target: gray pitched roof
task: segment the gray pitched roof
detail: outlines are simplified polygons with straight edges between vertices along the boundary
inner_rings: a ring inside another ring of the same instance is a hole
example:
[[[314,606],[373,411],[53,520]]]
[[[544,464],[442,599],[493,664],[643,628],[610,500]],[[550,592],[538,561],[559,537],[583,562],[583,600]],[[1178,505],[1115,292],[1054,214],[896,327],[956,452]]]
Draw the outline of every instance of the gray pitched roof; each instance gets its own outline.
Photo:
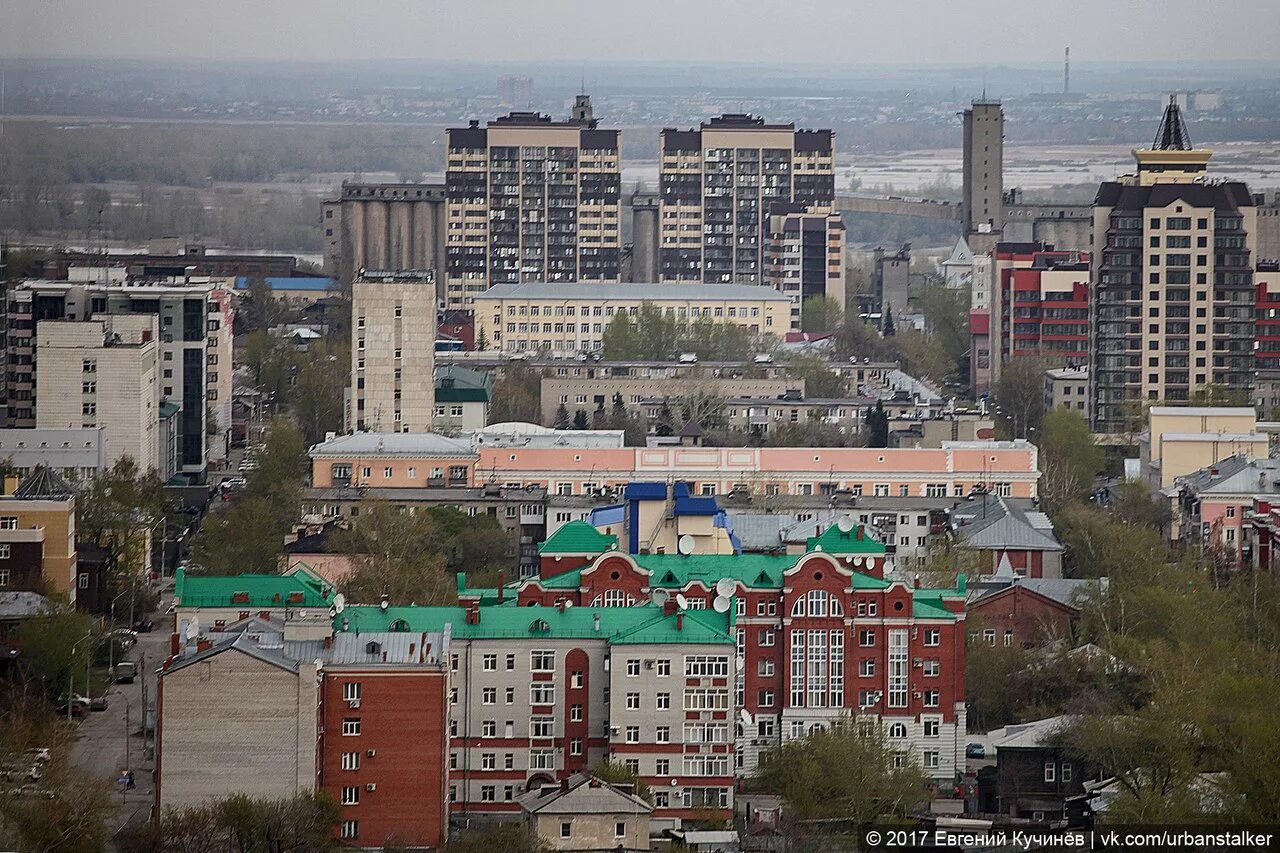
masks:
[[[967,547],[982,549],[999,550],[1011,549],[1020,550],[1063,551],[1063,546],[1058,541],[1046,516],[1035,510],[1024,509],[999,496],[985,495],[975,499],[972,503],[964,503],[955,508],[952,514],[958,536]]]
[[[1280,459],[1257,459],[1241,454],[1229,458],[1177,479],[1177,483],[1188,488],[1196,494],[1280,494]]]
[[[0,619],[14,619],[31,617],[44,613],[51,603],[48,599],[38,593],[26,591],[0,593]]]
[[[650,814],[654,807],[639,797],[620,787],[583,773],[574,773],[567,781],[567,785],[549,786],[528,792],[517,798],[522,810],[529,813],[546,812],[554,814]]]
[[[180,658],[160,674],[166,676],[193,664],[232,650],[242,652],[263,662],[297,674],[299,659],[289,654],[282,648],[261,646],[253,640],[249,634],[243,632],[223,640],[216,642],[209,648],[191,655]]]
[[[313,446],[310,451],[312,456],[347,455],[381,455],[385,456],[404,455],[420,456],[465,457],[475,455],[470,443],[431,433],[356,433],[336,437]]]

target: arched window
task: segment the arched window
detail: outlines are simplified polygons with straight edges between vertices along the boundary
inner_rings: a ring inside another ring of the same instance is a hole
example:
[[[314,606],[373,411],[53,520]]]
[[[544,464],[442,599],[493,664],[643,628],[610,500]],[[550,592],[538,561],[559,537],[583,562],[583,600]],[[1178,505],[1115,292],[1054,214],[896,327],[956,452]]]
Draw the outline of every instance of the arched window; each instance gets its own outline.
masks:
[[[595,596],[590,606],[619,607],[632,606],[635,602],[635,598],[623,590],[614,589],[610,589],[602,593]]]
[[[801,597],[794,602],[791,614],[794,617],[806,615],[805,598]]]
[[[889,728],[888,738],[896,740],[902,740],[907,738],[907,729],[904,723],[893,723]]]
[[[834,617],[839,617],[843,616],[843,609],[841,601],[836,596],[830,596],[830,615]]]
[[[407,621],[402,619],[397,619],[388,626],[388,632],[409,632],[409,625]]]

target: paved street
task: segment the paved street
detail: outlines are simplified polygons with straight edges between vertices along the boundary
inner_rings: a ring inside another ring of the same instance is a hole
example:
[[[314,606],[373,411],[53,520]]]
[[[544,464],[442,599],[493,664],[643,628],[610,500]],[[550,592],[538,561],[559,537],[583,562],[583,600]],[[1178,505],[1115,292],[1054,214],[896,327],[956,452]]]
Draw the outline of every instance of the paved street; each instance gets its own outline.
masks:
[[[131,819],[143,819],[148,816],[154,790],[151,773],[154,766],[151,735],[147,737],[145,754],[142,734],[144,683],[147,703],[154,709],[156,684],[155,671],[168,653],[170,617],[163,616],[163,610],[172,600],[171,583],[161,599],[161,612],[151,615],[156,627],[152,632],[140,634],[138,642],[126,658],[142,664],[140,677],[131,684],[113,684],[107,694],[109,705],[106,711],[89,713],[79,725],[71,756],[73,765],[88,774],[115,781],[126,769],[133,769],[137,788],[120,794],[120,807],[108,829],[112,834]]]

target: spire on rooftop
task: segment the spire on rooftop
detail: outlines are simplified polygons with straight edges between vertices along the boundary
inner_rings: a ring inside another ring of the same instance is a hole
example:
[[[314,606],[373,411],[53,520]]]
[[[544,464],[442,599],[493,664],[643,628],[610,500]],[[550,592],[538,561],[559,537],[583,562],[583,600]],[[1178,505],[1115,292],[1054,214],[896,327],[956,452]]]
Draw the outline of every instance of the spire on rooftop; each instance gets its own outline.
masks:
[[[1176,95],[1170,95],[1169,101],[1163,116],[1153,144],[1153,150],[1191,150],[1193,146],[1179,108]]]

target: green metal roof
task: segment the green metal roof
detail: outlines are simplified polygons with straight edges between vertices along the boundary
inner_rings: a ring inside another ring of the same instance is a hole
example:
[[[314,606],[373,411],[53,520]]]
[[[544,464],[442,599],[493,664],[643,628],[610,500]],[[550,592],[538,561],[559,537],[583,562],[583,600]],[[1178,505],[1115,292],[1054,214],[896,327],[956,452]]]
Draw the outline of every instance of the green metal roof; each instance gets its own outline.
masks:
[[[177,569],[175,584],[175,601],[181,607],[223,607],[242,606],[250,608],[261,608],[291,606],[300,607],[329,607],[334,589],[313,576],[302,572],[288,575],[248,574],[222,576],[208,575],[188,575],[184,569]],[[290,595],[301,594],[301,601],[290,602]],[[236,600],[237,596],[247,595],[247,600]]]
[[[691,555],[649,554],[632,556],[636,563],[650,572],[650,588],[680,589],[695,580],[710,588],[721,578],[730,578],[752,589],[780,589],[783,585],[783,574],[800,560],[803,555],[744,554],[729,555]],[[580,587],[582,569],[575,569],[552,577],[538,580],[544,589],[576,589]],[[855,571],[851,580],[854,589],[884,589],[891,584],[887,581]]]
[[[334,630],[357,633],[374,633],[392,631],[435,632],[450,624],[453,637],[462,639],[543,638],[554,639],[577,638],[604,638],[615,644],[653,644],[678,643],[734,644],[732,629],[734,618],[732,612],[722,614],[711,610],[685,611],[682,628],[678,629],[676,615],[664,616],[662,609],[652,605],[627,607],[568,607],[562,611],[556,607],[481,607],[479,624],[467,624],[466,609],[461,607],[390,607],[384,610],[377,606],[347,606],[334,620]]]
[[[435,399],[439,402],[489,402],[491,395],[492,376],[488,373],[454,365],[442,365],[437,368],[435,376]]]
[[[808,538],[807,551],[819,550],[837,554],[884,554],[886,550],[884,544],[874,539],[864,527],[855,524],[848,532],[840,530],[839,525],[832,525],[819,536]],[[862,537],[857,536],[861,530]]]
[[[563,525],[550,537],[539,545],[539,555],[572,554],[576,555],[585,554],[596,555],[617,548],[617,536],[602,533],[586,521],[574,520]]]

